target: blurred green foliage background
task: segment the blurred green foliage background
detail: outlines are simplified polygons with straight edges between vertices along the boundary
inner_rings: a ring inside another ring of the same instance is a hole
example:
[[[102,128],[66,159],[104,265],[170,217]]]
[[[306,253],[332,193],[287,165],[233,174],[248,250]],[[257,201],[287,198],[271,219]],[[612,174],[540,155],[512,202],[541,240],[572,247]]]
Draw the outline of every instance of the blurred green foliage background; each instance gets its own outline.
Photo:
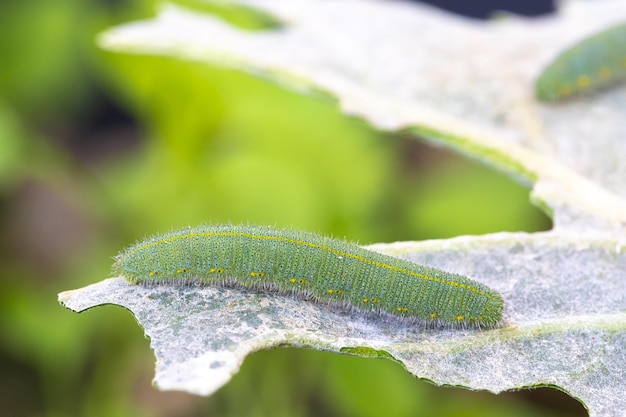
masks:
[[[0,3],[0,343],[0,415],[15,416],[357,416],[564,416],[583,411],[578,403],[554,390],[537,390],[533,393],[494,395],[433,386],[412,377],[394,362],[284,348],[252,355],[230,383],[210,398],[160,392],[151,387],[154,356],[130,313],[118,307],[98,308],[78,316],[57,304],[57,293],[108,278],[113,255],[138,238],[180,226],[224,222],[262,223],[320,232],[366,243],[521,230],[532,231],[549,229],[550,221],[528,202],[528,190],[493,171],[443,151],[424,146],[413,138],[377,133],[362,122],[343,116],[328,97],[300,95],[242,73],[159,57],[106,53],[95,46],[95,34],[109,26],[155,14],[155,1],[33,0]],[[217,14],[249,29],[263,28],[272,21],[231,7],[206,6],[186,0],[188,5]]]

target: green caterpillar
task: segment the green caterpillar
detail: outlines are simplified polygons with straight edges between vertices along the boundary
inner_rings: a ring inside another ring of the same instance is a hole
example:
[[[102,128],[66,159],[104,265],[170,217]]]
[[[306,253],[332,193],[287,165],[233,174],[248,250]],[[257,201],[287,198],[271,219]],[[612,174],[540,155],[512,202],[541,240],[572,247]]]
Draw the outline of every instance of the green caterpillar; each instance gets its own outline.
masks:
[[[133,283],[157,283],[198,282],[217,285],[231,283],[248,288],[274,288],[283,293],[295,293],[317,301],[350,306],[367,311],[382,311],[396,316],[413,318],[427,326],[496,327],[501,319],[504,302],[498,293],[479,283],[462,276],[423,266],[364,249],[354,244],[310,233],[256,226],[226,225],[192,227],[156,236],[135,244],[117,256],[113,271]]]
[[[584,40],[563,52],[548,66],[544,70],[536,81],[535,92],[538,99],[544,101],[558,101],[575,95],[589,93],[616,83],[626,79],[626,24],[622,24],[610,28]]]

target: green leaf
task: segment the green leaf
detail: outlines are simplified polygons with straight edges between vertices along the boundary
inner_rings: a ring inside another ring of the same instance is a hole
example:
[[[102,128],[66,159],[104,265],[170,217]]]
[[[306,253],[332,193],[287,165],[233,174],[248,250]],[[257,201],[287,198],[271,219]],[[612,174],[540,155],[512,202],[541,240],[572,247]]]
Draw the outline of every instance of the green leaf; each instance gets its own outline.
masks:
[[[612,1],[571,3],[558,17],[536,21],[514,18],[482,24],[409,3],[375,1],[291,2],[245,1],[286,24],[278,31],[249,32],[234,28],[215,18],[172,6],[164,8],[154,20],[132,23],[109,30],[100,38],[103,47],[116,51],[162,55],[240,69],[266,77],[306,93],[316,91],[335,98],[345,114],[361,117],[380,130],[408,132],[446,146],[505,170],[532,187],[532,200],[554,217],[554,230],[543,233],[501,233],[433,241],[374,245],[371,249],[472,277],[499,291],[505,299],[505,321],[501,329],[486,331],[420,329],[398,322],[342,311],[280,295],[247,292],[230,288],[133,286],[118,277],[59,295],[60,301],[74,312],[109,303],[129,308],[149,337],[157,358],[156,386],[209,395],[227,382],[250,352],[285,345],[395,359],[414,375],[442,384],[499,392],[535,386],[556,386],[583,402],[593,417],[621,415],[626,407],[626,253],[626,171],[623,114],[626,107],[625,87],[559,105],[546,105],[533,98],[534,78],[557,51],[601,28],[626,19],[626,10]]]

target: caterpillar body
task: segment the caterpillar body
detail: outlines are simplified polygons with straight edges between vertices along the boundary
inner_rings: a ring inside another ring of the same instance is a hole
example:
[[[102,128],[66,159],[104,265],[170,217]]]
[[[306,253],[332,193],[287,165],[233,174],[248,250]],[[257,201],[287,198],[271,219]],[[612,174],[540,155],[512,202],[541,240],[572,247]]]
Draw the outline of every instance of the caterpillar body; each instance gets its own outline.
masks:
[[[412,318],[427,326],[470,327],[496,327],[501,319],[503,308],[501,295],[486,286],[463,276],[420,265],[364,249],[352,243],[311,233],[260,226],[224,225],[189,227],[149,238],[130,247],[116,257],[114,271],[131,283],[161,283],[194,282],[216,285],[231,283],[248,288],[271,288],[283,293],[295,293],[317,301],[351,306],[360,310],[385,312],[395,316]]]
[[[536,81],[535,92],[538,99],[544,101],[558,101],[575,95],[589,93],[609,86],[618,82],[626,80],[626,22],[601,32],[582,41],[558,55],[556,59],[544,69]]]

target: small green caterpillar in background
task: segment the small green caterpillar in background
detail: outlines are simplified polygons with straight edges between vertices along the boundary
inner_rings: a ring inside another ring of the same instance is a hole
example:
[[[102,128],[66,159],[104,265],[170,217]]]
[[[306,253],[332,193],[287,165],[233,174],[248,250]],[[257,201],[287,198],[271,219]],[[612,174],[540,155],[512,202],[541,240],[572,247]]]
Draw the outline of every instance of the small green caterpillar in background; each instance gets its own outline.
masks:
[[[498,293],[479,283],[462,276],[423,266],[361,248],[355,244],[310,233],[257,226],[226,225],[192,227],[153,237],[132,246],[117,256],[114,271],[132,283],[158,283],[197,282],[217,285],[232,283],[243,287],[276,289],[282,293],[295,293],[317,301],[349,306],[366,311],[382,311],[396,316],[412,318],[429,326],[468,327],[495,327],[501,319],[504,302]]]
[[[619,24],[584,40],[563,52],[545,69],[536,81],[536,97],[543,101],[557,101],[574,95],[592,92],[619,82],[626,80],[626,24]]]

